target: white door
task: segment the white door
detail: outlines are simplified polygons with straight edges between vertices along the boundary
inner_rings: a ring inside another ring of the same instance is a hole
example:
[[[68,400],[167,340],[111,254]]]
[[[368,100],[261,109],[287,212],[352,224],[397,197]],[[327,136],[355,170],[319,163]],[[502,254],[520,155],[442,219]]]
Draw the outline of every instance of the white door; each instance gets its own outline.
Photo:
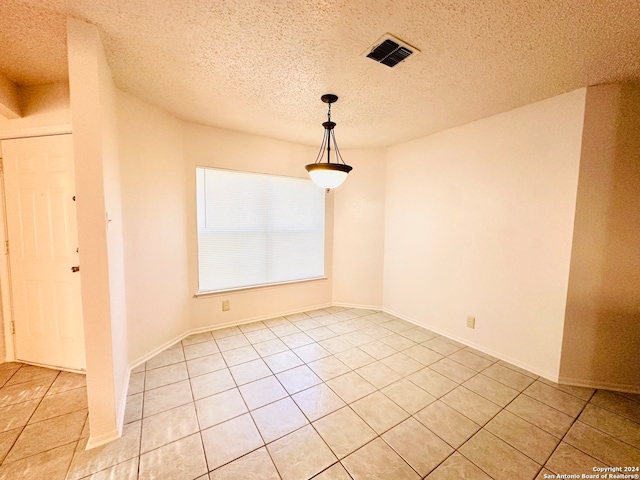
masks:
[[[53,136],[3,140],[1,146],[4,178],[13,319],[15,326],[14,342],[16,358],[21,361],[76,370],[85,369],[84,342],[80,290],[80,273],[71,270],[78,265],[73,153],[71,135]]]

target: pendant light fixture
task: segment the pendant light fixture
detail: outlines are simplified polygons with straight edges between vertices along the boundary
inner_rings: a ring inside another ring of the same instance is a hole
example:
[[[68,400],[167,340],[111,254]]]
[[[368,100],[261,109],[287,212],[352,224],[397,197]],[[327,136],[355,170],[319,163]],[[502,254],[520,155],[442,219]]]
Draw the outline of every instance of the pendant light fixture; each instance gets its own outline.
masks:
[[[335,138],[334,128],[337,124],[331,121],[331,104],[337,102],[338,96],[331,94],[325,94],[320,98],[323,102],[328,104],[328,120],[322,124],[325,129],[322,143],[317,157],[315,163],[307,165],[305,167],[314,183],[323,188],[328,189],[335,188],[342,184],[345,180],[352,167],[346,164],[343,160],[339,151]],[[331,156],[333,144],[334,156],[333,163]],[[323,161],[326,152],[326,162]]]

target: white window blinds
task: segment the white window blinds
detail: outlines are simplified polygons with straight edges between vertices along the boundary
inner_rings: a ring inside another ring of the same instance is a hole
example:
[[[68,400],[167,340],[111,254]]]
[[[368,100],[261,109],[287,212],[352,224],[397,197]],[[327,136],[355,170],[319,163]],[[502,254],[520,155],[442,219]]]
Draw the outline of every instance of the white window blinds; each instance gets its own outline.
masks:
[[[318,278],[324,276],[324,240],[325,192],[309,180],[297,178],[240,172],[198,167],[196,171],[197,199],[199,292],[210,292]]]

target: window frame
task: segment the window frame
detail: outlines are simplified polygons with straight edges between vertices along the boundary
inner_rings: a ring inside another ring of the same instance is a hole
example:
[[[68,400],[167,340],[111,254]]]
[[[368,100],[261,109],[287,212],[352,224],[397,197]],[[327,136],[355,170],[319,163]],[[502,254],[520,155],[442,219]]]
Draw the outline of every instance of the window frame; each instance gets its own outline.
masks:
[[[249,171],[206,165],[196,165],[194,170],[195,176],[195,189],[196,241],[196,271],[197,289],[194,295],[195,298],[259,289],[267,289],[319,281],[328,280],[327,271],[330,266],[330,254],[331,248],[330,233],[331,227],[329,223],[332,218],[330,211],[332,205],[327,194],[323,193],[322,246],[322,274],[312,277],[232,287],[214,290],[201,290],[200,267],[200,227],[199,223],[198,176],[198,169],[209,170],[215,170],[232,173],[299,180],[308,182],[318,189],[322,190],[305,177],[290,175],[285,175],[278,173]]]

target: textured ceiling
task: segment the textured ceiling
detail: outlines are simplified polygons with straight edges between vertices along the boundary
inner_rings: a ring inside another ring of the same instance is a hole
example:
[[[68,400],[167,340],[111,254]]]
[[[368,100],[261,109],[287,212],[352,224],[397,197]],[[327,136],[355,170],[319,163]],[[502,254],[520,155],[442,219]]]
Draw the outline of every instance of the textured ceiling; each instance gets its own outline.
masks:
[[[19,84],[37,84],[66,79],[65,16],[70,15],[98,26],[117,87],[186,120],[313,145],[320,143],[327,108],[318,98],[325,93],[336,93],[341,99],[332,107],[340,147],[367,147],[394,144],[468,122],[581,87],[603,83],[640,80],[640,2],[636,0],[350,0],[173,0],[0,0],[0,72]],[[362,53],[386,31],[419,48],[422,52],[392,69],[365,58]]]

